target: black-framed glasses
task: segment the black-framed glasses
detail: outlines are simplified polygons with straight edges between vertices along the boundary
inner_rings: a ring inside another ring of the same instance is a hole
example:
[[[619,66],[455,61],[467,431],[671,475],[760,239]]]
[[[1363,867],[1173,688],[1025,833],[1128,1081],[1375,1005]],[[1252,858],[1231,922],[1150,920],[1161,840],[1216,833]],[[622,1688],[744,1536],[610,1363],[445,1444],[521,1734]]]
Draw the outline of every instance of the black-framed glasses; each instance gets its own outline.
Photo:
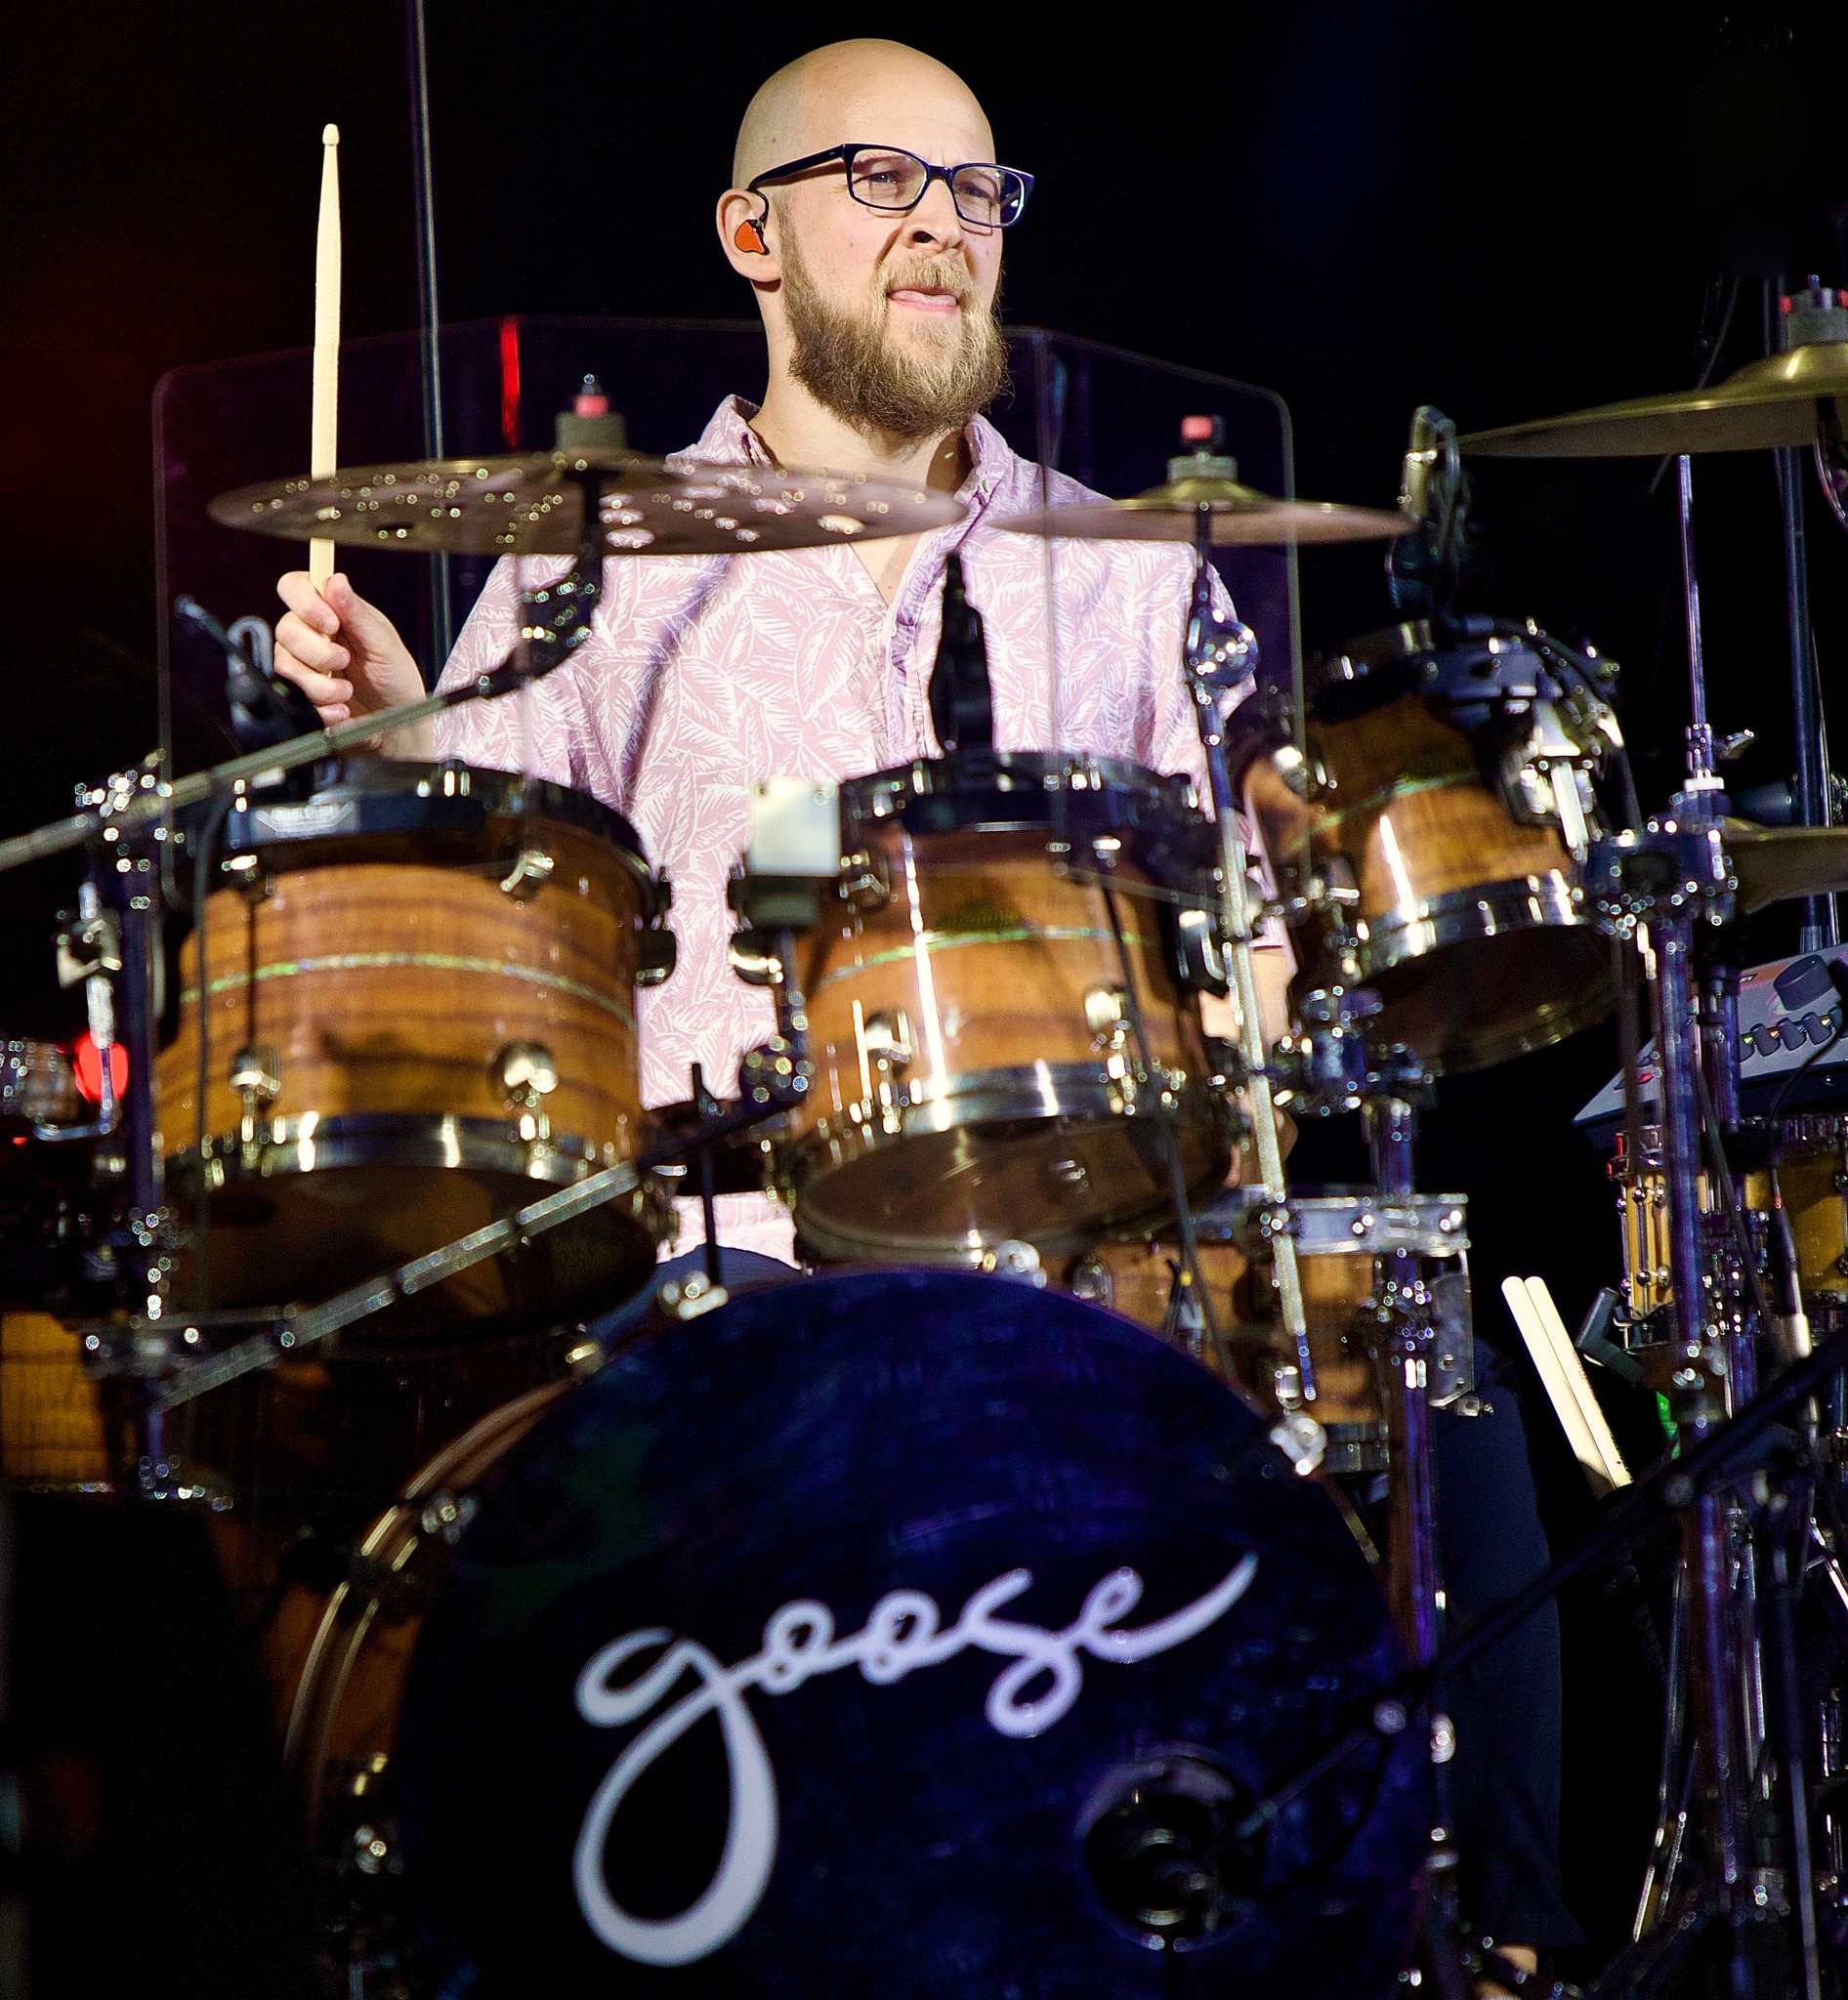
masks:
[[[884,212],[906,213],[918,206],[933,180],[943,180],[963,222],[976,228],[1006,229],[1019,219],[1033,185],[1032,175],[993,163],[965,163],[947,167],[931,164],[905,150],[884,146],[846,144],[795,160],[758,175],[747,184],[747,191],[837,162],[843,166],[849,192],[862,204]]]

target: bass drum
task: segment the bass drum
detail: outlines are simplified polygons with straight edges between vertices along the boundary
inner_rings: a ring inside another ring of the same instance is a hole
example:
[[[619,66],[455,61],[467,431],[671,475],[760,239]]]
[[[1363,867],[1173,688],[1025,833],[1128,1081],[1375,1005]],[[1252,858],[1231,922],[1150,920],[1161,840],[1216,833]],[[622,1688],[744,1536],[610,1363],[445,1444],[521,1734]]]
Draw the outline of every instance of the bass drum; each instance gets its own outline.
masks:
[[[843,1272],[763,1289],[636,1344],[580,1386],[542,1390],[476,1428],[378,1522],[315,1625],[290,1710],[289,1747],[326,1871],[329,1978],[388,1963],[407,1993],[746,1996],[1019,1994],[1062,1996],[1386,1996],[1408,1945],[1428,1812],[1418,1729],[1366,1743],[1244,1842],[1234,1831],[1251,1801],[1316,1757],[1404,1665],[1378,1585],[1333,1500],[1270,1445],[1263,1422],[1200,1368],[1139,1328],[1081,1301],[969,1272]]]

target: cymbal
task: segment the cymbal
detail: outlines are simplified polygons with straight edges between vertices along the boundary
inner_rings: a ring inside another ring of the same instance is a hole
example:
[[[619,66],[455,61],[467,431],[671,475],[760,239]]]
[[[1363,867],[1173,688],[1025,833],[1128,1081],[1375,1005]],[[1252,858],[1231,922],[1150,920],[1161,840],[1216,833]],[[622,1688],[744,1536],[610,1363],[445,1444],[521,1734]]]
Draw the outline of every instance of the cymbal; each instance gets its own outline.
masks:
[[[1398,537],[1416,526],[1399,513],[1323,502],[1279,500],[1229,478],[1191,476],[1175,479],[1125,500],[1073,503],[998,519],[995,524],[1010,531],[1048,538],[1193,542],[1200,509],[1210,512],[1212,546],[1335,543]]]
[[[967,509],[948,494],[845,474],[659,460],[609,450],[583,449],[520,456],[447,459],[369,467],[240,488],[213,499],[207,512],[219,523],[293,540],[327,539],[346,546],[493,555],[571,555],[581,532],[582,498],[575,475],[588,472],[598,479],[608,554],[697,556],[802,548],[918,532],[954,522]]]
[[[1679,392],[1598,406],[1554,417],[1469,435],[1458,439],[1461,449],[1481,456],[1542,457],[1663,456],[1672,454],[1747,450],[1811,445],[1818,437],[1818,398],[1848,397],[1848,341],[1806,345],[1746,364],[1716,387]]]
[[[1761,827],[1729,818],[1723,826],[1724,847],[1732,861],[1738,884],[1737,906],[1749,914],[1779,900],[1848,891],[1848,827]]]

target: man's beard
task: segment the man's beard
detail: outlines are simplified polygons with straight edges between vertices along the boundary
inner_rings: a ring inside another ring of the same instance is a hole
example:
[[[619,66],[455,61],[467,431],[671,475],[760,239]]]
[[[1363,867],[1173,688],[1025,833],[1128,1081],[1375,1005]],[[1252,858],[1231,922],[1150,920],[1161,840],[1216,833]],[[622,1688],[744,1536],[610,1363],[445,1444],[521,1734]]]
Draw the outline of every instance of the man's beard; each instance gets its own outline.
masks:
[[[1006,349],[989,308],[974,292],[962,263],[945,257],[878,275],[864,310],[857,312],[823,297],[787,233],[783,246],[783,293],[793,346],[792,375],[825,407],[862,433],[912,441],[962,428],[1008,384]],[[960,302],[953,334],[939,347],[903,345],[890,336],[886,322],[888,290],[912,285],[952,290]]]

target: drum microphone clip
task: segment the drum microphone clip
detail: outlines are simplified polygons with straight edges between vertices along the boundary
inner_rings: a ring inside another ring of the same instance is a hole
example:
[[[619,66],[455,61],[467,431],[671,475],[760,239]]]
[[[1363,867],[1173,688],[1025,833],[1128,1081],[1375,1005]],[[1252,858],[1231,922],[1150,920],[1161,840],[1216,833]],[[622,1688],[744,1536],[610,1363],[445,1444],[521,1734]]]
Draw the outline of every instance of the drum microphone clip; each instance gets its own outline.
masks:
[[[188,594],[175,600],[175,615],[210,640],[224,656],[227,674],[226,691],[233,733],[241,749],[250,750],[273,746],[316,729],[320,722],[301,688],[265,668],[217,618]]]

